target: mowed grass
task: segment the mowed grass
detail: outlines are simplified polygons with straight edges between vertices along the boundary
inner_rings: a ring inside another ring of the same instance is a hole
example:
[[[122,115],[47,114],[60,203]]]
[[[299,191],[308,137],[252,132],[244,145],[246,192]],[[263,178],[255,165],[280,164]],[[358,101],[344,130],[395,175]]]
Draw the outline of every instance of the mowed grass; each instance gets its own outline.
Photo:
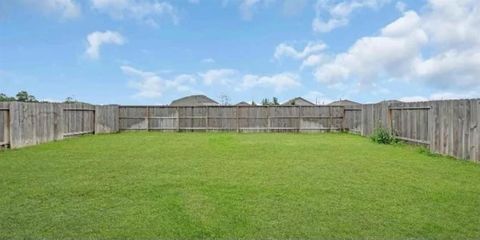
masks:
[[[0,238],[189,238],[300,239],[339,238],[402,239],[407,238],[449,239],[480,238],[480,165],[443,157],[430,156],[408,146],[390,146],[374,144],[369,139],[347,134],[265,134],[207,133],[137,133],[88,136],[21,149],[0,152]]]

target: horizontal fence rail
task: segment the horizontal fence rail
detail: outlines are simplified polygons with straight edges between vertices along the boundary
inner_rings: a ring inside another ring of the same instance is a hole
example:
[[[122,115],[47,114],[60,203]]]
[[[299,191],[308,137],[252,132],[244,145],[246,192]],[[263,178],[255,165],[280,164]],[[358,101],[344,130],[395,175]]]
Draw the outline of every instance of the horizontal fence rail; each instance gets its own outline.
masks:
[[[402,140],[426,146],[433,152],[480,162],[480,99],[469,100],[455,100],[420,102],[415,103],[385,102],[374,104],[343,106],[188,106],[184,107],[164,106],[120,106],[116,105],[98,106],[81,103],[40,103],[0,102],[0,147],[16,148],[64,139],[66,137],[84,134],[114,133],[120,131],[225,131],[248,132],[310,132],[347,131],[369,137],[378,126],[386,128]]]

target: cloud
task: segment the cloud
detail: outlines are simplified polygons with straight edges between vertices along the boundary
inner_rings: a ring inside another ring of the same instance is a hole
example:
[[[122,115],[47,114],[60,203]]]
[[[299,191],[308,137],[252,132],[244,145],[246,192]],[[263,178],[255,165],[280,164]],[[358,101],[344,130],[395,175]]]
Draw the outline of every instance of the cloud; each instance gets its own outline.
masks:
[[[336,55],[333,60],[319,67],[315,72],[316,79],[323,83],[334,83],[354,78],[363,84],[376,80],[384,74],[388,74],[391,77],[402,78],[414,68],[413,64],[419,56],[419,52],[422,46],[427,43],[428,39],[427,35],[420,27],[420,18],[415,12],[409,11],[401,18],[383,28],[379,36],[371,37],[365,37],[358,40],[354,44],[347,52]]]
[[[279,59],[286,57],[287,58],[299,59],[303,59],[315,53],[321,52],[326,49],[327,46],[324,43],[320,42],[308,42],[308,43],[302,51],[298,51],[292,46],[288,44],[284,43],[279,44],[275,49],[274,58],[278,60]]]
[[[249,74],[243,75],[240,86],[236,89],[240,91],[257,87],[271,88],[277,93],[279,93],[292,88],[296,87],[301,86],[300,80],[298,75],[291,73],[285,72],[287,73],[282,73],[269,76],[261,76]]]
[[[253,18],[254,12],[258,9],[259,5],[262,6],[268,6],[272,3],[276,1],[274,0],[241,0],[239,8],[241,15],[244,20],[250,20]],[[226,2],[224,2],[225,6]]]
[[[219,84],[223,85],[231,83],[233,83],[238,76],[238,71],[233,69],[213,69],[199,74],[202,79],[203,79],[203,83],[206,85],[210,85]]]
[[[325,61],[326,56],[323,52],[328,48],[323,42],[308,42],[306,46],[305,46],[303,50],[297,50],[292,46],[286,43],[282,43],[277,46],[274,53],[274,59],[279,60],[285,58],[290,58],[296,60],[302,60],[302,65],[300,69],[304,69],[306,67],[313,67],[318,65]]]
[[[60,14],[62,18],[69,19],[75,18],[81,15],[81,8],[79,4],[74,0],[41,0],[43,1],[35,0],[22,0],[24,4],[28,6],[39,10],[47,14],[53,13],[56,14]]]
[[[158,98],[162,96],[165,92],[169,91],[173,91],[189,93],[196,93],[197,91],[190,87],[195,84],[197,80],[195,76],[186,74],[183,74],[175,76],[171,79],[167,79],[163,78],[156,73],[144,71],[126,65],[121,67],[122,72],[126,75],[132,78],[129,82],[129,87],[138,90],[134,97],[151,98]]]
[[[350,19],[350,15],[355,11],[363,8],[376,9],[381,7],[391,0],[361,0],[339,1],[341,2],[330,0],[318,0],[315,6],[316,16],[312,23],[312,27],[315,32],[329,32],[339,27],[345,26],[349,23]],[[330,17],[326,19],[322,17],[326,15]]]
[[[369,91],[373,87],[381,88],[381,81],[403,81],[420,83],[447,92],[457,92],[467,88],[480,90],[480,36],[473,31],[480,25],[480,2],[474,0],[454,1],[430,0],[421,15],[414,11],[407,11],[400,17],[380,30],[378,34],[358,39],[348,50],[328,57],[315,68],[314,75],[319,82],[331,86],[345,85]]]
[[[98,59],[101,46],[105,44],[109,44],[122,45],[126,42],[124,38],[120,33],[111,31],[100,32],[96,31],[91,33],[87,36],[87,39],[88,45],[86,50],[85,53],[89,58],[94,59]]]
[[[169,18],[176,25],[179,21],[179,17],[176,8],[168,2],[153,0],[91,0],[92,9],[93,8],[102,13],[108,14],[110,16],[115,19],[120,19],[131,18],[152,26],[157,26],[160,19]]]

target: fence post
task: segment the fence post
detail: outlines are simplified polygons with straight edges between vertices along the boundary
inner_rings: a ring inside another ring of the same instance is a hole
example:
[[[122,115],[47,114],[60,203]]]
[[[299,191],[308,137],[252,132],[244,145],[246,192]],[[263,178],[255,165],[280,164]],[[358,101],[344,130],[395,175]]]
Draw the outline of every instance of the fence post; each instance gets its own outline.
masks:
[[[270,112],[270,108],[267,104],[266,109],[267,107],[267,132],[271,132],[271,125]]]
[[[330,133],[333,129],[333,118],[332,111],[332,107],[330,104],[329,109],[329,131]]]
[[[346,111],[345,106],[341,106],[343,107],[342,125],[341,130],[343,132],[345,132],[346,126]]]
[[[177,105],[176,110],[176,114],[177,128],[177,132],[181,131],[180,130],[180,123],[179,112],[179,108]]]
[[[239,125],[239,109],[240,109],[238,105],[236,107],[236,130],[238,134],[240,132]]]
[[[298,106],[298,132],[300,132],[301,128],[302,112],[302,106]]]
[[[391,134],[393,134],[393,123],[392,114],[392,110],[389,105],[388,107],[387,105],[387,121],[388,127],[390,131]]]
[[[149,106],[146,106],[146,131],[148,132],[150,127],[149,126],[150,119]]]
[[[210,107],[206,106],[206,116],[205,123],[206,121],[205,128],[207,132],[209,129],[209,108]]]
[[[97,110],[96,107],[93,111],[93,133],[91,134],[95,135],[96,133],[96,122],[97,114]]]

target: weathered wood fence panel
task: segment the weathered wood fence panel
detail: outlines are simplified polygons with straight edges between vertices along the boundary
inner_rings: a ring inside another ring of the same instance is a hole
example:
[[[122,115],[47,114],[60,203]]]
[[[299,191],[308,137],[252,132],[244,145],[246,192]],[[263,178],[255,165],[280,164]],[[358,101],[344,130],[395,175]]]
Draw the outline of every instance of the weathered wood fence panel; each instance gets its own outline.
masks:
[[[480,161],[480,99],[472,99],[470,100],[449,100],[422,102],[413,103],[369,104],[362,105],[361,117],[362,135],[367,136],[371,135],[376,127],[384,127],[389,129],[400,139],[410,142],[424,145],[430,148],[432,152],[467,160]]]
[[[15,148],[39,144],[63,138],[62,132],[61,119],[63,114],[59,105],[51,103],[29,103],[11,102],[9,105],[10,131],[10,147]]]
[[[108,105],[104,106],[95,106],[95,128],[94,130],[96,134],[105,133],[114,133],[119,131],[119,106],[117,105]]]
[[[432,106],[431,133],[431,142],[430,149],[434,152],[452,156],[463,159],[470,159],[480,161],[480,99],[474,99],[472,100],[461,100],[435,101],[428,103]]]
[[[344,129],[347,131],[354,133],[361,134],[362,130],[362,107],[357,105],[352,105],[354,106],[345,106],[344,111]]]
[[[388,128],[390,128],[393,134],[394,134],[400,139],[412,142],[426,145],[430,144],[430,127],[429,122],[431,107],[428,102],[421,102],[417,103],[398,103],[388,106],[388,111],[387,120],[390,121]]]
[[[64,137],[85,134],[91,134],[95,133],[95,106],[87,104],[81,103],[72,103],[63,105],[64,133]]]
[[[219,106],[171,107],[169,106],[120,106],[119,109],[120,130],[159,130],[170,131],[174,130],[179,131],[241,131],[245,132],[280,131],[338,131],[343,129],[343,124],[344,112],[343,107],[333,106]]]

